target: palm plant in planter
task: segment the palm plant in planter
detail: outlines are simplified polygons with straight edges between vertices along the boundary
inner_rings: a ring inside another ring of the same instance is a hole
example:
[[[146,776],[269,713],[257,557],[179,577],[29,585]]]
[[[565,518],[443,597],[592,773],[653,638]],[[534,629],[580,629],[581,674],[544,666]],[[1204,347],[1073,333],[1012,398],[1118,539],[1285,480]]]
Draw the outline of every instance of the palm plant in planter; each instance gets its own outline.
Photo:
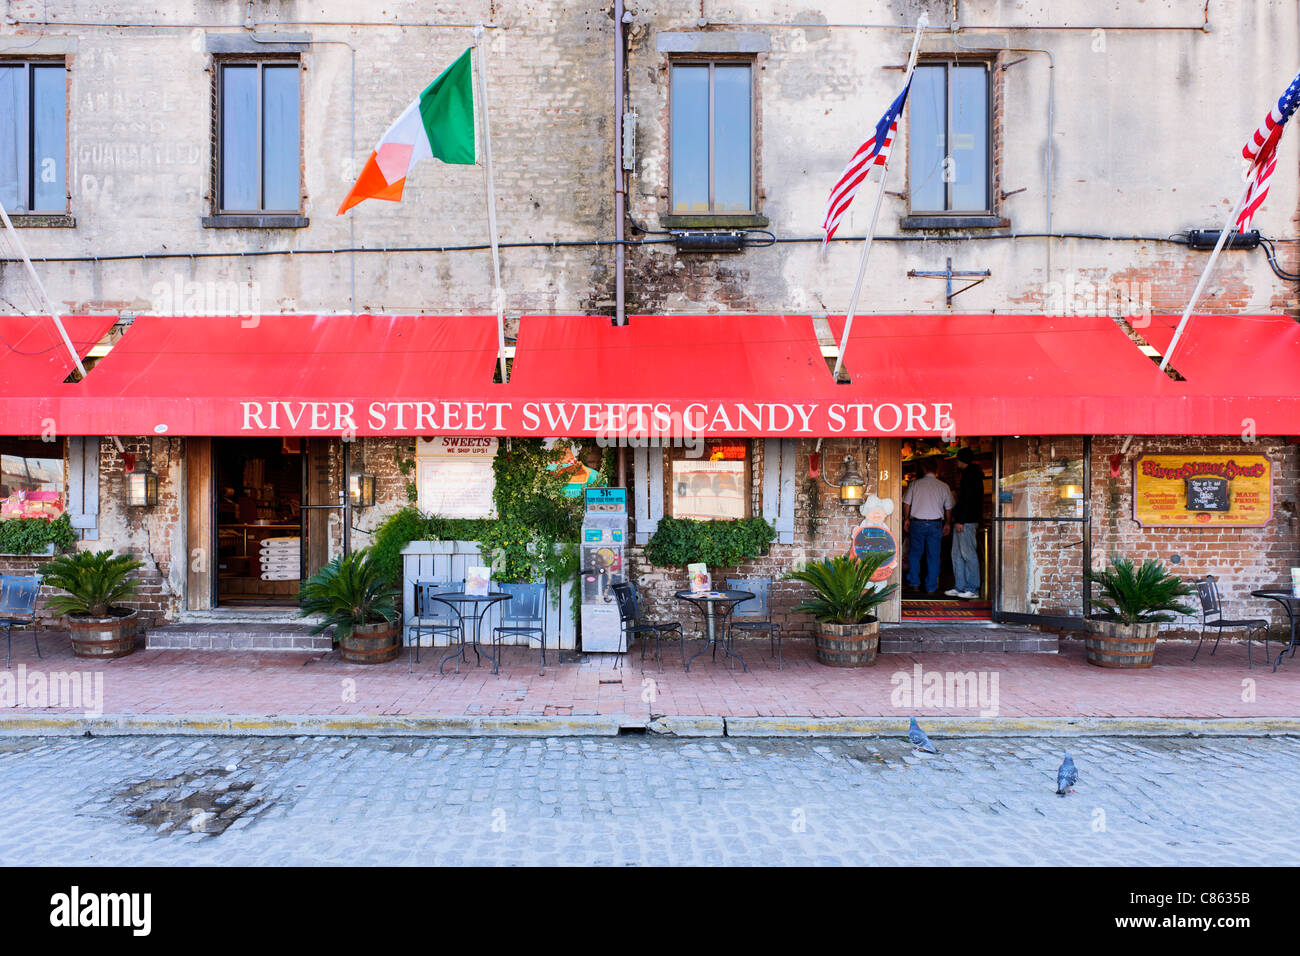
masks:
[[[1147,559],[1137,568],[1130,558],[1115,557],[1104,571],[1087,571],[1087,579],[1101,590],[1092,603],[1101,611],[1088,619],[1086,643],[1088,662],[1098,666],[1118,668],[1148,668],[1152,664],[1159,625],[1174,620],[1173,613],[1190,614],[1194,609],[1178,600],[1195,593],[1193,587],[1169,571],[1157,560]]]
[[[399,590],[390,579],[382,573],[367,548],[334,559],[304,583],[300,593],[300,616],[323,614],[323,619],[310,633],[316,634],[332,627],[334,640],[344,661],[364,664],[388,662],[396,658],[400,649],[399,614],[397,604]]]
[[[139,580],[131,576],[144,564],[128,555],[105,550],[100,552],[78,551],[58,556],[48,563],[43,573],[43,583],[65,592],[51,598],[48,603],[52,609],[68,618],[74,655],[83,658],[117,658],[134,652],[137,635],[138,611],[121,606],[137,595]]]
[[[794,609],[809,612],[819,623],[815,638],[818,661],[829,666],[853,667],[874,665],[879,645],[879,623],[873,612],[897,589],[897,585],[871,581],[872,576],[893,558],[892,552],[879,552],[861,558],[841,556],[809,564],[803,569],[790,572],[787,577],[811,585],[815,594]]]

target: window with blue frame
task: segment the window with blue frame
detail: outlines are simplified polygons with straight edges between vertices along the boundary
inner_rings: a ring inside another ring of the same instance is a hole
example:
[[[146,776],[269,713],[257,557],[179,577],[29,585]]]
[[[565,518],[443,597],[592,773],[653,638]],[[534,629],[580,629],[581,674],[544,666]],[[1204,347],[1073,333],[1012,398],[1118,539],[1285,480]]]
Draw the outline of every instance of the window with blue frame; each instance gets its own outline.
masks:
[[[908,157],[910,210],[913,215],[991,214],[992,155],[990,66],[989,62],[922,62],[915,70],[907,106],[910,126]]]
[[[671,64],[670,115],[671,156],[670,213],[674,215],[709,215],[750,214],[755,211],[754,182],[753,62],[746,60],[676,60]]]
[[[22,61],[0,60],[0,201],[9,212],[67,212],[66,163],[66,70],[63,61]]]
[[[218,63],[217,158],[217,212],[224,214],[257,213],[297,213],[300,209],[300,108],[299,65],[297,60],[265,60],[257,61],[226,61]]]

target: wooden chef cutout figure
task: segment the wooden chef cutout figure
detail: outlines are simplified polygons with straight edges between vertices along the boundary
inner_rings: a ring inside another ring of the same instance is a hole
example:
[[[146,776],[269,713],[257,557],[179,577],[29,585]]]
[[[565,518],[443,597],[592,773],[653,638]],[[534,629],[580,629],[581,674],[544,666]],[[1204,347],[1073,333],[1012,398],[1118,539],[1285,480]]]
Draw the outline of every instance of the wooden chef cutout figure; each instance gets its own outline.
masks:
[[[892,552],[890,560],[872,575],[872,582],[885,582],[897,567],[899,549],[886,521],[895,509],[894,501],[872,494],[867,497],[860,508],[864,519],[854,530],[851,536],[849,550],[850,556],[861,558],[871,553]]]

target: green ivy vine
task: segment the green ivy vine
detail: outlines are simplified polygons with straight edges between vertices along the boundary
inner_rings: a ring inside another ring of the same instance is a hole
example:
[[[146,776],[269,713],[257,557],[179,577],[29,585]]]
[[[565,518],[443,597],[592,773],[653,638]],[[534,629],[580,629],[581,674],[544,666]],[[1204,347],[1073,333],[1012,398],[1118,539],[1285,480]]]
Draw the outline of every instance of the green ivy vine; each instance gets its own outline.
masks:
[[[583,498],[563,495],[566,479],[548,466],[559,464],[574,444],[562,440],[549,450],[539,438],[505,440],[493,461],[495,519],[457,519],[426,515],[410,505],[389,516],[376,530],[372,541],[373,557],[383,574],[401,579],[401,552],[412,540],[470,540],[479,543],[485,562],[491,565],[495,582],[547,581],[553,600],[558,602],[561,586],[577,577],[579,559],[577,546],[583,511]],[[614,463],[612,449],[605,449],[596,484],[607,486]],[[405,463],[398,454],[399,469]]]

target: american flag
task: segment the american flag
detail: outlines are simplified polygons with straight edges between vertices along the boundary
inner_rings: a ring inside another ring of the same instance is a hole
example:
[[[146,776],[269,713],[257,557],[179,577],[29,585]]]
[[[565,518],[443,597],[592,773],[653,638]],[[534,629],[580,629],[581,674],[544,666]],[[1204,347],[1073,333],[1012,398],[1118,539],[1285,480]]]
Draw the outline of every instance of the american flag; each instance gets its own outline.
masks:
[[[1282,95],[1278,102],[1242,149],[1243,157],[1251,162],[1250,173],[1252,177],[1246,200],[1237,219],[1237,230],[1242,233],[1249,228],[1252,219],[1267,195],[1269,184],[1277,163],[1276,146],[1287,121],[1300,105],[1300,76],[1298,74]]]
[[[884,167],[888,160],[889,151],[896,135],[899,116],[904,106],[911,80],[893,102],[877,124],[874,133],[855,153],[830,193],[823,222],[824,235],[823,248],[834,235],[841,219],[847,210],[860,186],[874,166]]]

